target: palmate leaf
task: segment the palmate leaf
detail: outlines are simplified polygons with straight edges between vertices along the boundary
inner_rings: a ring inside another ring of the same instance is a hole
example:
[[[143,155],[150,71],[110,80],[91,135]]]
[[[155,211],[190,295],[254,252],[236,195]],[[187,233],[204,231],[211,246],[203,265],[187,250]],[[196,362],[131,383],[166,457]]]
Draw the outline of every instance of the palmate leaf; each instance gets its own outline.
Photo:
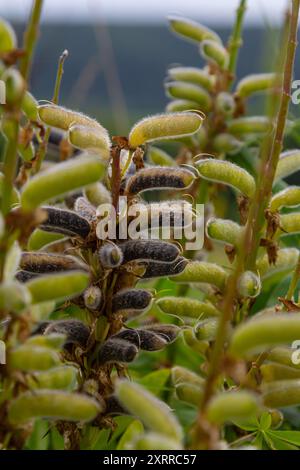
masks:
[[[296,431],[290,430],[292,431],[282,431],[278,430],[280,431],[268,431],[268,434],[273,438],[284,441],[290,444],[292,444],[296,446],[300,446],[300,431]]]
[[[165,387],[170,375],[170,369],[161,369],[156,371],[155,371],[148,374],[138,381],[141,385],[142,385],[153,394],[157,396],[157,397],[161,397],[163,391],[165,391]]]

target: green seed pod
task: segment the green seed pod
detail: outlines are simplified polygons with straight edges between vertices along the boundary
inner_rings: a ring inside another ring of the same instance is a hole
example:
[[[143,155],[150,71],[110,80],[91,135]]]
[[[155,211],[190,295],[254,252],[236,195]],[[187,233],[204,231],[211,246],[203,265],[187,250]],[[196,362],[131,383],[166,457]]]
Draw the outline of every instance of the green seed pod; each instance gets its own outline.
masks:
[[[188,100],[180,99],[176,99],[178,100],[173,100],[169,103],[167,104],[166,108],[166,112],[171,113],[181,112],[195,110],[201,110],[200,108],[200,104],[196,102]],[[179,141],[189,139],[189,137],[186,138],[179,139],[175,139]]]
[[[30,311],[30,315],[33,321],[38,322],[42,321],[46,318],[48,318],[51,313],[55,310],[56,305],[54,301],[48,301],[50,302],[45,302],[35,305],[31,306]]]
[[[164,166],[174,166],[174,159],[164,151],[159,148],[153,146],[148,149],[148,153],[147,154],[150,161],[153,165]]]
[[[180,385],[181,384],[188,384],[196,386],[203,386],[205,382],[205,379],[197,374],[183,367],[179,366],[174,366],[171,370],[172,383],[176,386]]]
[[[28,345],[24,344],[13,349],[8,353],[8,367],[12,369],[17,369],[21,370],[25,372],[36,371],[42,371],[50,369],[60,364],[58,353],[48,347],[41,347],[34,345]]]
[[[280,217],[280,227],[281,229],[284,233],[281,235],[288,234],[296,234],[300,232],[300,215],[299,211],[294,213],[286,214],[281,214]]]
[[[123,263],[127,263],[134,260],[148,260],[153,261],[166,262],[170,263],[176,260],[179,254],[179,249],[177,245],[167,242],[159,240],[129,240],[120,244],[119,246],[123,254]]]
[[[122,339],[112,337],[103,343],[100,349],[98,356],[98,361],[101,366],[108,363],[129,363],[133,361],[136,357],[138,353],[138,349],[135,344]]]
[[[77,387],[77,377],[78,371],[75,367],[71,366],[61,366],[55,368],[48,371],[37,373],[27,379],[28,386],[32,389],[48,389],[72,391]]]
[[[240,225],[230,220],[221,219],[215,218],[210,218],[207,223],[206,228],[207,235],[211,238],[222,242],[228,244],[232,245],[237,248],[239,247],[242,239],[244,230]]]
[[[270,204],[270,210],[274,212],[278,211],[279,210],[283,207],[296,207],[300,205],[300,187],[296,186],[290,186],[275,194],[272,198]]]
[[[184,330],[183,331],[183,338],[187,346],[188,346],[194,351],[201,355],[205,354],[209,346],[209,342],[207,341],[199,341],[196,337],[194,332],[192,328],[188,328]]]
[[[269,407],[276,408],[282,408],[292,406],[298,406],[300,403],[300,382],[299,378],[294,380],[284,380],[266,383],[262,386],[262,397],[265,405]]]
[[[175,417],[168,406],[151,394],[141,386],[129,381],[119,380],[116,384],[116,394],[117,398],[126,409],[132,414],[136,416],[143,422],[146,427],[155,432],[158,432],[177,441],[181,441],[183,436],[181,428]]]
[[[98,254],[101,265],[106,269],[111,269],[116,268],[122,264],[123,262],[123,253],[119,246],[115,245],[115,244],[111,242],[109,243],[105,243],[99,250]]]
[[[74,125],[70,127],[68,137],[69,135],[69,140],[72,145],[80,149],[87,150],[92,150],[98,153],[103,159],[108,160],[110,157],[110,150],[111,144],[107,130],[91,127],[87,127],[80,125]]]
[[[2,18],[1,17],[0,24],[0,52],[2,53],[6,53],[16,48],[17,46],[17,40],[16,35],[11,25]]]
[[[179,256],[175,261],[171,263],[167,262],[163,263],[162,262],[148,261],[146,264],[146,268],[144,273],[142,276],[143,279],[149,279],[159,277],[165,277],[163,276],[172,277],[183,272],[189,261],[182,257]]]
[[[211,39],[218,42],[222,42],[220,38],[215,32],[204,26],[192,20],[180,17],[181,16],[168,16],[169,23],[172,30],[177,34],[184,37],[186,39],[194,41],[198,43],[203,41],[205,39]]]
[[[279,364],[273,363],[267,363],[269,364],[264,364],[260,367],[260,371],[264,382],[271,382],[281,380],[300,379],[300,371],[294,368]]]
[[[200,85],[196,85],[191,83],[177,81],[165,83],[165,89],[169,97],[182,100],[185,100],[198,103],[197,108],[200,107],[201,111],[206,112],[210,111],[212,104],[212,99],[208,91]]]
[[[196,318],[204,318],[214,316],[218,316],[220,313],[214,305],[209,302],[205,302],[185,297],[173,297],[165,297],[158,299],[156,303],[161,310],[165,313],[181,317]]]
[[[275,176],[274,183],[275,183],[279,180],[287,177],[298,171],[300,166],[300,151],[296,149],[295,150],[291,150],[281,153],[278,163]]]
[[[29,251],[37,251],[43,248],[49,247],[52,243],[63,240],[65,238],[63,234],[45,231],[40,229],[35,229],[32,233],[29,238],[28,242],[27,247]]]
[[[203,159],[195,162],[195,165],[201,177],[210,181],[213,181],[225,184],[239,191],[249,198],[252,198],[255,192],[256,186],[253,176],[244,169],[228,161],[211,159]]]
[[[254,298],[258,296],[260,294],[261,290],[261,281],[259,276],[253,272],[251,271],[245,271],[239,278],[237,287],[238,293],[241,297],[247,297]]]
[[[169,139],[182,136],[194,134],[199,129],[203,122],[203,118],[200,114],[191,112],[184,112],[180,113],[166,114],[155,115],[144,119],[135,124],[131,130],[129,136],[129,145],[134,148],[135,148],[146,143],[158,140]]]
[[[176,66],[168,69],[168,75],[172,81],[177,81],[186,82],[190,83],[204,87],[207,91],[212,91],[215,83],[215,78],[211,75],[206,70],[194,67],[186,67]]]
[[[31,272],[41,273],[45,273],[76,270],[86,269],[84,265],[76,258],[72,256],[69,256],[52,253],[42,252],[23,252],[21,258],[20,265],[21,269]]]
[[[260,74],[256,74],[248,75],[238,82],[236,89],[236,94],[243,98],[246,98],[255,93],[270,90],[276,85],[277,76],[273,73],[262,73]]]
[[[184,448],[177,442],[179,441],[171,439],[165,436],[158,433],[147,433],[142,435],[136,439],[132,443],[134,450],[181,450]]]
[[[84,193],[87,199],[96,207],[102,204],[109,203],[111,203],[111,194],[108,190],[101,182],[93,184],[85,188]]]
[[[243,143],[232,135],[227,133],[221,133],[216,136],[213,140],[213,147],[216,152],[227,153],[238,151],[243,145]]]
[[[30,392],[26,392],[20,395],[10,403],[8,413],[8,418],[11,423],[15,425],[21,424],[34,418],[44,418],[67,421],[84,422],[93,420],[101,410],[100,404],[90,397],[77,393],[70,393],[62,391],[46,390],[35,390],[34,393]]]
[[[122,311],[131,310],[143,310],[148,309],[151,305],[153,299],[153,295],[150,291],[143,289],[124,289],[115,294],[112,299],[112,312],[114,313]]]
[[[283,248],[278,251],[275,265],[270,265],[267,254],[258,259],[257,264],[257,268],[262,279],[265,280],[276,274],[280,273],[282,276],[292,271],[296,266],[299,255],[299,251],[295,248]]]
[[[34,122],[38,121],[39,118],[37,109],[38,105],[38,103],[34,97],[30,92],[26,91],[23,97],[22,104],[21,108],[23,112],[29,120]]]
[[[215,338],[218,327],[218,320],[216,319],[206,319],[206,320],[198,322],[194,328],[195,336],[199,341],[205,340],[207,341],[211,341]]]
[[[85,155],[66,162],[60,163],[50,168],[39,173],[26,183],[21,194],[21,202],[24,209],[31,210],[37,207],[44,202],[95,182],[103,177],[105,172],[105,165],[96,155]]]
[[[97,121],[78,112],[72,111],[57,105],[51,104],[46,104],[38,106],[38,113],[40,118],[46,125],[57,128],[67,131],[72,126],[76,125],[85,126],[94,129],[99,130],[99,132],[107,132]]]
[[[297,363],[292,361],[294,351],[296,350],[288,347],[276,347],[269,352],[268,356],[268,360],[290,367],[297,369],[300,369],[300,364],[295,364]]]
[[[193,173],[183,168],[175,167],[149,167],[140,170],[133,176],[128,181],[126,189],[126,193],[130,195],[134,195],[147,190],[177,189],[186,189],[191,186],[195,178]]]
[[[270,409],[272,410],[268,410],[269,414],[270,415],[272,420],[272,424],[271,425],[272,429],[277,429],[281,427],[283,423],[284,419],[284,416],[282,412],[278,410],[274,409]]]
[[[25,90],[25,84],[24,80],[22,76],[18,70],[13,68],[8,68],[3,74],[1,78],[5,83],[6,87],[6,103],[9,105],[14,105],[20,102],[23,97]]]
[[[84,348],[86,347],[90,336],[90,328],[81,321],[77,320],[60,320],[51,322],[46,326],[44,331],[44,335],[62,334],[66,336],[66,339],[64,343],[66,347],[66,345],[74,344]]]
[[[250,117],[244,117],[233,119],[228,123],[227,127],[227,131],[231,134],[237,135],[238,136],[242,136],[248,134],[259,134],[268,132],[271,128],[272,124],[268,118],[263,116],[252,116]]]
[[[0,284],[0,310],[5,311],[11,311],[15,313],[19,313],[27,307],[28,307],[31,302],[31,296],[29,290],[23,285],[18,282],[14,281],[7,281]]]
[[[216,100],[216,108],[220,113],[225,115],[226,116],[232,116],[234,112],[236,107],[234,98],[231,93],[226,92],[222,92],[217,95]]]
[[[158,335],[153,332],[149,330],[137,329],[125,329],[110,338],[113,339],[121,339],[129,342],[135,345],[139,349],[147,351],[157,351],[162,349],[169,343],[160,335]]]
[[[87,273],[80,271],[74,271],[61,274],[59,273],[40,276],[26,283],[27,288],[31,294],[32,300],[34,304],[51,300],[66,300],[78,295],[85,290],[89,282],[89,276]]]
[[[89,309],[90,310],[98,310],[101,304],[102,300],[102,294],[100,288],[96,286],[90,286],[85,290],[83,295],[85,307]]]
[[[229,60],[229,56],[228,52],[223,45],[213,40],[209,39],[205,39],[200,46],[200,51],[203,57],[208,60],[213,62],[219,66],[223,70],[227,68]]]
[[[209,403],[207,409],[207,417],[212,423],[219,424],[236,420],[247,419],[255,416],[259,407],[257,399],[255,395],[246,391],[230,391],[215,396]]]
[[[228,275],[225,270],[216,264],[202,261],[193,261],[188,263],[184,271],[173,279],[174,282],[185,283],[207,283],[212,284],[221,290],[224,289],[227,281]]]
[[[185,383],[181,383],[175,387],[175,389],[176,397],[181,401],[188,403],[197,407],[199,407],[203,398],[204,389],[200,387],[193,384]]]
[[[241,325],[236,328],[232,336],[230,350],[232,354],[241,357],[247,356],[250,353],[260,352],[273,346],[282,345],[286,343],[291,343],[300,338],[300,316],[296,313],[289,312],[288,314],[280,314],[278,313],[264,317],[254,318]]]
[[[173,324],[165,324],[157,323],[159,324],[154,324],[145,326],[144,325],[143,330],[151,331],[161,336],[169,343],[171,343],[176,340],[177,337],[181,330],[180,327],[177,326]]]
[[[40,335],[36,335],[32,336],[26,340],[25,345],[32,345],[40,347],[53,349],[56,350],[60,350],[63,346],[66,340],[66,335],[59,333],[54,333],[48,336]]]

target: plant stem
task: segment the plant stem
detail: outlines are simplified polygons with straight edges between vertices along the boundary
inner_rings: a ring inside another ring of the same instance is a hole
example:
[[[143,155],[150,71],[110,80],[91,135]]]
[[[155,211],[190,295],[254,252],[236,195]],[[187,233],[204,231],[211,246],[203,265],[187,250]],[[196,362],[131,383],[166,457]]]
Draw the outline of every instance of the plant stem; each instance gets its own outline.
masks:
[[[8,113],[6,117],[7,121],[10,128],[6,149],[4,160],[3,169],[4,177],[3,186],[2,201],[2,205],[1,209],[4,216],[9,212],[13,187],[14,179],[16,174],[17,164],[17,152],[19,133],[19,122],[20,114],[19,110],[15,110]]]
[[[237,9],[236,14],[236,19],[234,28],[231,36],[228,43],[229,58],[228,71],[230,75],[228,87],[229,89],[235,78],[236,68],[238,57],[239,49],[242,45],[242,35],[243,23],[245,12],[247,8],[246,4],[246,0],[240,0],[240,3]]]
[[[43,4],[43,0],[35,0],[32,7],[31,14],[28,25],[24,35],[24,44],[23,48],[25,53],[21,61],[20,66],[20,71],[25,81],[28,81],[31,66],[34,52],[39,31],[39,26],[42,8]]]
[[[298,261],[298,262],[292,277],[286,297],[287,300],[292,300],[294,296],[294,293],[296,289],[298,282],[300,278],[300,256],[299,254]]]

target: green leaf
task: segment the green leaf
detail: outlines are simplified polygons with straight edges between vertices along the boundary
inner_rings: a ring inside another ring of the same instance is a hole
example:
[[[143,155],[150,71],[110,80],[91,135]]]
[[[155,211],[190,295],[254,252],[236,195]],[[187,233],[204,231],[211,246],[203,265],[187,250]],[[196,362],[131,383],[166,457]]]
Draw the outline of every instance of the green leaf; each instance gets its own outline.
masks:
[[[272,449],[281,450],[298,450],[298,448],[284,440],[279,439],[279,438],[272,433],[269,432],[267,433],[268,437],[267,442],[269,446],[271,444],[270,448],[271,446]]]
[[[144,387],[155,395],[159,397],[164,390],[170,375],[170,370],[168,369],[160,369],[160,370],[152,372],[148,374],[141,379],[139,381],[140,384],[144,386]]]
[[[259,422],[259,429],[263,431],[266,431],[271,427],[272,421],[271,415],[267,412],[264,412],[261,416]]]
[[[130,445],[134,440],[134,439],[140,435],[144,433],[144,428],[142,424],[139,420],[134,420],[128,427],[122,436],[117,446],[117,450],[128,450]]]
[[[274,437],[285,441],[289,443],[293,444],[297,446],[300,446],[300,431],[268,431],[269,434]]]

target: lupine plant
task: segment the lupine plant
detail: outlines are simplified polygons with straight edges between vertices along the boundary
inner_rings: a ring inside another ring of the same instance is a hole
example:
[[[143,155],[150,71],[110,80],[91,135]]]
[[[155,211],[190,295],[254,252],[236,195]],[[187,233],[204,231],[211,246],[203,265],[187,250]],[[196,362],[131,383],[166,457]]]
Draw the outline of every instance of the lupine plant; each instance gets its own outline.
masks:
[[[60,56],[52,100],[38,102],[29,91],[30,68],[37,40],[43,1],[34,0],[22,47],[18,47],[14,31],[4,19],[0,24],[1,80],[6,84],[6,103],[1,109],[0,238],[0,337],[7,352],[0,369],[0,444],[2,449],[115,449],[122,450],[241,449],[295,449],[299,448],[300,362],[297,350],[300,333],[298,282],[300,275],[299,241],[300,223],[300,188],[288,185],[285,179],[300,169],[300,150],[287,147],[288,138],[295,133],[296,125],[288,117],[298,26],[299,0],[291,0],[280,38],[282,52],[274,60],[274,73],[253,74],[237,81],[236,68],[247,0],[241,0],[229,44],[224,44],[217,33],[194,21],[179,17],[169,17],[171,31],[198,47],[204,66],[171,66],[165,85],[170,100],[165,113],[148,117],[134,124],[127,136],[113,136],[95,119],[59,105],[59,93],[67,51]],[[187,205],[197,232],[197,204],[205,204],[203,249],[191,251],[174,234],[183,223],[178,214]],[[122,236],[134,219],[130,211],[135,207],[147,212],[139,234],[153,229],[153,213],[160,238]],[[256,93],[265,94],[267,104],[265,114],[249,115],[248,101]],[[169,213],[170,239],[163,238],[164,214]],[[103,228],[115,227],[113,237],[103,238]],[[107,213],[112,206],[115,216]]]

